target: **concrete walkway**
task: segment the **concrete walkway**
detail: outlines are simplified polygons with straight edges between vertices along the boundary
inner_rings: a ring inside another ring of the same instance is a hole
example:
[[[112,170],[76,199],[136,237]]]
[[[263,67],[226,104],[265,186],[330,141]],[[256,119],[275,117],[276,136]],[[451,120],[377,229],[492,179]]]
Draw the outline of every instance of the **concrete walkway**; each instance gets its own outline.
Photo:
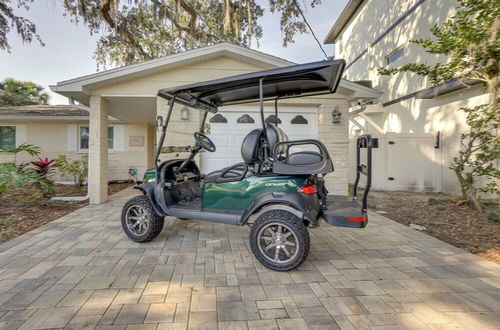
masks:
[[[262,267],[250,253],[248,241],[249,228],[222,225],[203,222],[168,219],[161,235],[151,243],[137,244],[127,239],[122,231],[119,219],[122,205],[136,192],[127,190],[114,195],[109,202],[98,206],[87,206],[0,246],[0,329],[20,328],[27,329],[55,328],[172,329],[345,329],[484,329],[500,327],[500,267],[492,263],[373,213],[367,229],[342,229],[324,225],[311,231],[312,244],[309,258],[299,269],[289,272],[274,272]]]

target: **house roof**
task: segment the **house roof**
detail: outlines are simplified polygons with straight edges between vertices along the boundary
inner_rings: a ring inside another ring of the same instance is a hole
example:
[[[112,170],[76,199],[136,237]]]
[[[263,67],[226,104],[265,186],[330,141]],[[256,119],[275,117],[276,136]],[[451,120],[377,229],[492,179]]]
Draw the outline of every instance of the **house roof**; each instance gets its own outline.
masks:
[[[26,106],[18,106],[0,107],[0,116],[1,120],[24,121],[30,120],[35,121],[68,121],[66,120],[75,121],[89,121],[89,111],[77,106],[69,105],[28,105]],[[119,122],[120,120],[112,116],[108,116],[108,120],[115,122]]]
[[[360,6],[366,1],[364,0],[349,0],[349,1],[343,10],[324,40],[324,44],[332,44],[336,42],[337,38],[344,29],[354,15],[357,11]]]
[[[297,64],[278,57],[245,47],[228,43],[220,43],[159,58],[96,73],[59,82],[55,85],[50,86],[51,90],[69,98],[73,98],[82,104],[88,105],[90,90],[147,75],[214,58],[225,56],[255,65],[264,69],[269,69],[288,66]],[[376,98],[378,95],[374,89],[351,90],[352,87],[357,88],[355,84],[346,84],[343,79],[339,86],[339,92],[342,92],[342,88],[348,88],[350,93],[362,94],[369,98]],[[156,96],[154,95],[142,95],[145,97]]]
[[[29,105],[27,106],[22,106],[0,107],[0,116],[50,116],[81,117],[83,116],[88,117],[89,113],[85,110],[79,109],[73,106],[69,105]]]

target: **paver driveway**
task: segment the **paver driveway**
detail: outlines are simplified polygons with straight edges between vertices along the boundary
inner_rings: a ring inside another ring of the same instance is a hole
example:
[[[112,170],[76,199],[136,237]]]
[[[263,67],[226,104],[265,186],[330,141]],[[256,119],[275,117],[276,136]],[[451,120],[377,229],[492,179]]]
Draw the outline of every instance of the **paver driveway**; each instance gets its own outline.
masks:
[[[160,237],[148,244],[136,244],[125,238],[119,222],[121,207],[135,191],[127,190],[114,195],[108,203],[98,206],[88,206],[0,246],[0,328],[86,328],[159,328],[249,329],[381,328],[388,329],[459,328],[482,329],[500,327],[499,266],[373,213],[368,228],[362,230],[334,228],[326,225],[311,230],[312,243],[309,258],[299,269],[289,272],[274,272],[262,267],[249,252],[247,227],[237,227],[193,221],[168,220]]]

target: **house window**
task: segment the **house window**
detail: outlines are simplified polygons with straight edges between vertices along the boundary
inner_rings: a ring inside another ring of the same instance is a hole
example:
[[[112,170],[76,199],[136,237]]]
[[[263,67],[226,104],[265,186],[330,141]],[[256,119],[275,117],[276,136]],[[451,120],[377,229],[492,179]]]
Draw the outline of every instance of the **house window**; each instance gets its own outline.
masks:
[[[15,147],[16,143],[16,127],[14,126],[0,126],[0,147]]]
[[[275,124],[281,124],[282,122],[280,118],[275,115],[271,115],[267,117],[265,121],[266,123]]]
[[[216,115],[212,117],[209,121],[211,123],[227,123],[227,119],[223,116],[220,114],[216,114]]]
[[[308,124],[308,122],[306,118],[301,115],[298,115],[291,120],[291,124]]]
[[[79,150],[83,151],[87,151],[89,148],[89,127],[87,126],[80,126],[79,131]],[[114,130],[113,126],[109,126],[108,129],[108,149],[110,150],[114,149]]]
[[[402,47],[394,51],[386,57],[386,64],[388,65],[396,61],[404,55],[404,48]]]
[[[255,121],[250,115],[246,114],[243,115],[237,119],[237,123],[245,123],[243,124],[255,123]]]

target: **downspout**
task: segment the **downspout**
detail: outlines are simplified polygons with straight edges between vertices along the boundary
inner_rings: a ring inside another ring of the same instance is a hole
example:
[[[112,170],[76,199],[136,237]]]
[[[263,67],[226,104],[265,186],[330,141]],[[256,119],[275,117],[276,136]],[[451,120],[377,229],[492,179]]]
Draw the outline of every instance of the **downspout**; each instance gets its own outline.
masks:
[[[51,200],[60,201],[74,201],[78,202],[81,201],[85,201],[89,199],[90,195],[88,181],[87,183],[87,191],[85,196],[67,197],[68,196],[55,197],[51,197]],[[73,98],[68,98],[69,102],[70,105],[78,109],[83,110],[90,112],[90,108],[87,106],[82,105],[78,105],[75,103]]]
[[[90,112],[90,107],[84,105],[76,104],[73,98],[68,98],[69,104],[70,105],[78,109],[83,110]]]
[[[349,112],[349,119],[352,123],[358,127],[359,127],[360,123],[355,120],[355,117],[359,116],[362,118],[377,131],[381,134],[383,134],[383,129],[364,113],[367,107],[367,103],[364,101],[358,101],[356,102],[360,107],[360,108],[356,110],[352,111]]]

